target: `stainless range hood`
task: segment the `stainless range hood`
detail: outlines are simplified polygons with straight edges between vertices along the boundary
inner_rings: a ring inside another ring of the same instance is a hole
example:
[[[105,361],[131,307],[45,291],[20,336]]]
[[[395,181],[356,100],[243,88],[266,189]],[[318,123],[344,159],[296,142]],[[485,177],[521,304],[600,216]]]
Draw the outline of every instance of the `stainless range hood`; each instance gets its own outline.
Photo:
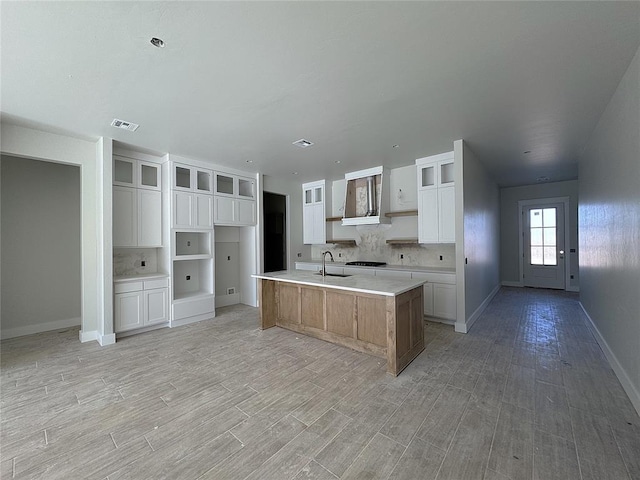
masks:
[[[341,225],[373,225],[383,223],[389,223],[389,219],[384,215],[388,209],[389,201],[388,189],[383,182],[388,180],[388,174],[382,166],[345,174],[346,185],[345,192],[344,213]]]

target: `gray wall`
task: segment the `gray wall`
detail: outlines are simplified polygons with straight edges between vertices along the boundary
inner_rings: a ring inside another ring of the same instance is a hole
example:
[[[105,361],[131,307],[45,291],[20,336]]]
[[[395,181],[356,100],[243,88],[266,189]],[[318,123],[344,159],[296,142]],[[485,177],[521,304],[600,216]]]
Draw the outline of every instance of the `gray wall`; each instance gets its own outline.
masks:
[[[464,256],[469,261],[464,266],[465,292],[465,319],[468,323],[470,318],[500,283],[500,237],[499,233],[500,223],[499,189],[496,184],[489,176],[483,165],[465,143],[463,154],[464,218]]]
[[[614,368],[636,408],[640,413],[640,113],[640,53],[639,49],[597,125],[580,159],[579,166],[579,242],[580,246],[581,302],[606,343],[603,349],[608,352]]]
[[[2,297],[1,314],[3,336],[13,336],[12,333],[23,334],[64,327],[69,324],[81,325],[81,236],[80,167],[74,166],[3,156],[0,159],[1,171],[1,219],[2,223],[1,280]]]
[[[569,261],[570,275],[574,275],[573,279],[567,279],[568,285],[576,289],[579,287],[578,251],[578,216],[577,212],[578,202],[578,180],[558,182],[507,188],[500,189],[501,227],[500,239],[501,255],[501,281],[506,282],[520,283],[519,268],[520,261],[519,252],[519,238],[520,240],[518,201],[569,196],[569,212],[564,213],[569,215],[570,245],[565,246]],[[576,249],[576,253],[570,253],[570,249]]]

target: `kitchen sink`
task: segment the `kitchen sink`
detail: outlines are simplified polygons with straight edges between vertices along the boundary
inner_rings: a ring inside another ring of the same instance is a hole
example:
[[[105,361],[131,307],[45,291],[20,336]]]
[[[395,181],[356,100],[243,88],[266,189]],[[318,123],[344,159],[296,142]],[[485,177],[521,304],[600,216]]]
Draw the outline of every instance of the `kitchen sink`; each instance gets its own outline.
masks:
[[[349,277],[352,275],[344,274],[331,273],[327,273],[323,276],[332,277]],[[321,272],[317,272],[316,275],[320,275],[321,277],[322,273]]]

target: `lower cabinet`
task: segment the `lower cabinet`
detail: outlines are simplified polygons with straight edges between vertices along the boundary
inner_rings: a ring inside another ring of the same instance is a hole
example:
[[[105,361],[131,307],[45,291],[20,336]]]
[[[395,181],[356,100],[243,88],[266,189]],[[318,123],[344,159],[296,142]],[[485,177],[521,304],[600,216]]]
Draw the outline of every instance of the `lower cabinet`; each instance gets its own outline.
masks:
[[[116,333],[127,331],[168,322],[169,318],[168,312],[169,302],[168,278],[147,280],[134,280],[123,282],[119,282],[114,285],[114,328]]]
[[[457,304],[456,285],[444,284],[433,284],[433,316],[452,320],[456,320]]]

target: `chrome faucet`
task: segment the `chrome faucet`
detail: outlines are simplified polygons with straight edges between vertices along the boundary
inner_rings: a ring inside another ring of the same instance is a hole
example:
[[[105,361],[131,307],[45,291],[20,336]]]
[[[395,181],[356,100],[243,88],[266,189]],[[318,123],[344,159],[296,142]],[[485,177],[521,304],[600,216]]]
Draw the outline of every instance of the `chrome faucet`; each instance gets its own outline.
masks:
[[[322,268],[321,272],[323,277],[325,276],[326,272],[326,256],[328,253],[331,259],[331,262],[334,262],[334,259],[332,253],[329,251],[324,251],[326,252],[322,252]]]

